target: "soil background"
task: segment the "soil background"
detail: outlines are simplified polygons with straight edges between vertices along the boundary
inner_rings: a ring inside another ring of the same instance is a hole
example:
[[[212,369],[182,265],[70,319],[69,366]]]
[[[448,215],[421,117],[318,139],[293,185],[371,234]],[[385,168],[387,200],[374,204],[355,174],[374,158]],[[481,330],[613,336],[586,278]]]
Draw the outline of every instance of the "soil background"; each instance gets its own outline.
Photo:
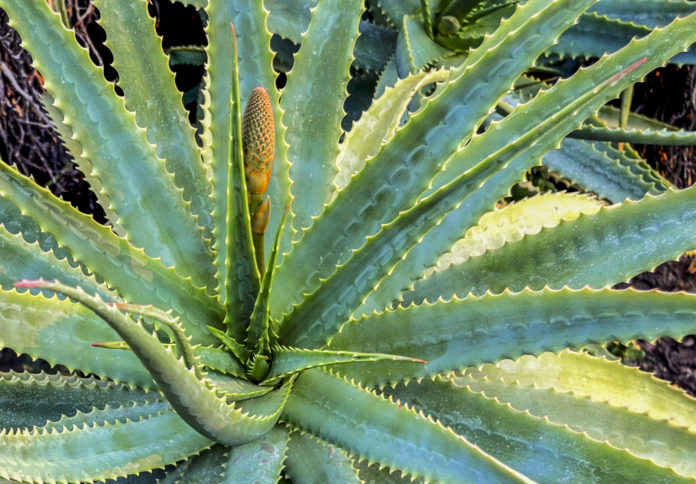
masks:
[[[37,181],[84,212],[91,214],[100,222],[105,222],[104,214],[59,139],[41,105],[42,77],[31,65],[31,58],[20,46],[19,36],[7,25],[7,16],[0,10],[0,158],[9,164],[16,165],[22,173],[33,176]],[[696,68],[670,66],[656,71],[634,89],[633,110],[688,130],[696,130]],[[696,397],[696,336],[691,335],[678,342],[670,338],[662,338],[654,342],[637,341],[645,356],[631,361],[643,369],[675,383]],[[165,49],[179,45],[202,45],[205,41],[202,18],[195,9],[165,0],[150,0],[151,14],[157,18],[158,32],[162,35]],[[88,0],[65,0],[69,23],[74,27],[79,42],[88,48],[94,61],[105,66],[106,77],[114,81],[117,73],[109,66],[112,60],[103,43],[106,35],[96,23],[97,13]],[[682,147],[638,146],[649,163],[678,188],[690,186],[696,179],[696,147]],[[662,290],[696,292],[696,275],[689,272],[692,256],[684,256],[679,260],[663,264],[650,273],[640,274],[620,287],[631,285],[639,289],[658,288]],[[28,357],[6,349],[0,351],[0,370],[62,371],[43,362],[34,362]],[[191,90],[201,81],[202,67],[185,65],[174,68],[178,87],[184,92]],[[195,97],[186,104],[193,118],[198,108]]]

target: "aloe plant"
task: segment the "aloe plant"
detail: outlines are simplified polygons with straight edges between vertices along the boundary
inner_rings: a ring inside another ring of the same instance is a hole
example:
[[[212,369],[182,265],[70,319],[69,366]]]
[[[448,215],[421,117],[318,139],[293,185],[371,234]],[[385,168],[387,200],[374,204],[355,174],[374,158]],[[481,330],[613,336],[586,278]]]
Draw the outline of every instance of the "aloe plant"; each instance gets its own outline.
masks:
[[[107,213],[109,226],[101,226],[6,165],[0,165],[1,260],[0,345],[75,371],[71,375],[10,373],[0,375],[0,478],[32,482],[96,481],[129,477],[166,482],[386,482],[418,477],[435,482],[585,481],[672,482],[694,479],[696,401],[647,374],[581,349],[590,343],[684,335],[696,330],[696,299],[692,295],[610,289],[613,285],[694,247],[696,191],[665,188],[641,171],[632,174],[660,194],[609,206],[590,195],[550,194],[496,209],[512,185],[608,101],[696,41],[696,14],[679,18],[528,99],[510,98],[512,84],[595,2],[530,0],[519,6],[457,68],[411,73],[385,90],[347,133],[342,132],[343,105],[364,2],[321,0],[313,10],[282,99],[274,87],[267,13],[259,2],[219,0],[209,4],[205,117],[200,146],[185,115],[145,2],[96,1],[124,96],[120,98],[43,0],[0,0],[45,80],[47,109]],[[409,116],[408,106],[426,84],[435,88]],[[488,125],[489,115],[506,95],[510,111]]]

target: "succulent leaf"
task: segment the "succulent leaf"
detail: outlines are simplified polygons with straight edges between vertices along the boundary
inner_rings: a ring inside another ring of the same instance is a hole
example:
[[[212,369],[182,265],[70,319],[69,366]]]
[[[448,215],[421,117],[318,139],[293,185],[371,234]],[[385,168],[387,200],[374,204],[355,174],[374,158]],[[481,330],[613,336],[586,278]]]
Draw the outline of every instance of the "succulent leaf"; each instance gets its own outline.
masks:
[[[560,393],[568,393],[616,408],[624,408],[635,414],[645,415],[653,420],[669,422],[671,427],[687,429],[692,432],[696,429],[696,406],[693,398],[687,395],[683,391],[636,368],[621,365],[618,361],[599,356],[592,356],[586,352],[566,349],[557,354],[551,353],[542,353],[536,357],[524,356],[516,360],[502,360],[494,365],[487,364],[477,368],[468,368],[463,374],[463,380],[454,379],[462,385],[467,384],[473,379],[516,384],[525,387],[531,387],[542,390],[550,389]],[[583,375],[594,375],[589,381]]]
[[[517,242],[470,260],[464,265],[452,265],[448,269],[416,283],[412,295],[404,298],[409,301],[435,300],[440,297],[447,298],[455,294],[463,296],[469,293],[480,295],[488,291],[498,293],[506,290],[519,291],[526,287],[541,289],[546,286],[556,289],[565,286],[578,289],[586,286],[600,288],[626,280],[642,271],[651,270],[663,260],[675,259],[692,247],[694,243],[689,231],[692,210],[690,201],[694,192],[688,189],[683,191],[671,190],[658,197],[647,197],[639,203],[629,201],[621,205],[604,208],[595,214],[582,216],[573,221],[563,222],[552,230],[543,230],[535,235],[530,235]],[[547,255],[541,260],[527,262],[534,265],[535,278],[517,277],[526,262],[518,256],[524,251],[533,251],[543,246]],[[659,259],[649,249],[658,244],[662,249]]]
[[[192,216],[152,145],[148,141],[143,130],[137,129],[134,115],[127,111],[111,86],[102,81],[102,72],[91,64],[87,51],[79,47],[71,33],[56,21],[56,14],[42,1],[20,2],[10,0],[3,3],[3,7],[12,15],[12,22],[22,33],[22,42],[34,52],[34,63],[42,72],[46,81],[46,88],[60,103],[57,107],[65,116],[64,122],[69,125],[91,161],[119,219],[115,222],[124,228],[135,245],[142,248],[152,257],[161,257],[166,266],[177,266],[177,271],[185,276],[191,276],[197,285],[209,286],[212,282],[212,257]],[[41,48],[45,44],[51,45],[50,49]]]
[[[231,445],[237,445],[254,440],[267,432],[274,425],[279,415],[256,417],[244,413],[233,405],[229,405],[215,394],[214,390],[203,384],[194,370],[190,369],[167,348],[160,344],[156,336],[151,334],[140,324],[126,317],[115,308],[104,303],[100,299],[88,296],[84,291],[59,284],[40,281],[30,281],[21,284],[25,287],[44,287],[66,295],[78,301],[96,313],[114,329],[128,344],[157,383],[159,388],[180,417],[200,433],[213,440]]]
[[[354,364],[337,367],[337,371],[367,384],[382,384],[435,375],[506,358],[515,358],[524,354],[538,354],[545,351],[557,351],[567,346],[578,347],[591,343],[614,340],[627,341],[636,338],[653,339],[660,335],[652,332],[656,321],[660,321],[661,333],[687,334],[695,328],[694,295],[668,293],[585,289],[576,291],[565,289],[557,291],[547,290],[535,292],[529,290],[518,293],[505,292],[497,295],[473,296],[417,306],[402,307],[349,322],[329,342],[329,347],[352,351],[358,348],[375,352],[410,356],[428,361],[425,365],[394,361],[384,361],[380,365]]]
[[[95,408],[103,409],[108,405],[117,407],[159,401],[158,394],[131,385],[98,379],[94,377],[80,377],[76,375],[65,376],[58,374],[54,375],[45,373],[33,374],[25,372],[9,372],[0,374],[0,421],[3,427],[19,429],[27,427],[42,426],[48,421],[56,421],[64,417],[71,417],[77,412],[88,412]]]
[[[317,350],[307,350],[294,348],[276,347],[273,353],[273,362],[264,384],[272,383],[278,380],[311,368],[358,362],[375,362],[385,360],[400,360],[415,363],[424,364],[424,361],[402,356],[374,353],[364,353],[347,351]]]
[[[330,482],[349,484],[358,484],[362,482],[358,477],[347,452],[337,447],[320,440],[310,434],[302,432],[292,432],[288,445],[286,466],[288,475],[295,482],[311,484],[320,484]]]
[[[689,146],[696,145],[696,132],[680,130],[664,129],[659,130],[647,129],[636,129],[612,128],[597,126],[585,126],[572,133],[572,137],[590,140],[601,141],[626,142],[640,144],[679,145],[685,145]]]
[[[197,341],[211,341],[209,333],[201,326],[200,321],[215,321],[219,318],[221,311],[212,298],[179,276],[174,269],[168,268],[159,261],[150,258],[141,250],[134,248],[127,240],[117,236],[107,227],[98,224],[89,216],[81,213],[65,202],[56,198],[45,189],[40,187],[5,164],[0,164],[0,194],[7,200],[11,200],[23,213],[36,221],[41,229],[51,234],[64,247],[77,256],[92,271],[102,277],[108,277],[110,283],[132,302],[144,303],[173,308],[182,318],[188,329]]]
[[[690,482],[672,470],[659,467],[647,460],[637,458],[630,453],[548,421],[514,409],[495,400],[486,398],[448,380],[438,379],[432,381],[425,379],[419,383],[412,382],[406,386],[400,385],[393,391],[387,391],[394,398],[402,398],[412,402],[415,408],[434,418],[438,418],[454,430],[470,439],[472,443],[509,465],[519,470],[532,480],[557,482],[564,479],[580,482],[640,481],[646,479],[652,482]]]
[[[163,402],[96,410],[41,427],[12,431],[0,431],[0,444],[3,450],[0,460],[0,476],[21,481],[72,481],[112,479],[163,467],[196,453],[210,446],[212,442],[196,432]],[[35,462],[44,458],[44,465],[36,467]],[[94,457],[89,459],[83,458],[86,453]]]
[[[614,203],[620,203],[627,199],[638,200],[649,194],[656,195],[669,189],[669,183],[661,177],[639,158],[635,158],[626,151],[621,151],[615,148],[609,143],[591,142],[575,139],[564,139],[559,150],[553,150],[545,155],[542,163],[550,169],[586,189]]]
[[[685,16],[694,12],[696,9],[693,4],[683,0],[602,0],[589,9],[593,12],[611,18],[616,18],[624,21],[646,26],[651,27],[662,27],[668,24],[678,16]]]
[[[33,56],[48,90],[43,100],[111,221],[103,227],[7,166],[0,164],[0,346],[82,375],[0,373],[0,481],[49,482],[260,482],[485,482],[544,481],[677,482],[696,477],[693,461],[696,406],[693,399],[646,374],[585,352],[605,341],[684,335],[696,331],[694,295],[611,290],[607,287],[695,246],[693,188],[677,192],[624,140],[692,143],[693,134],[629,112],[632,85],[661,64],[691,56],[696,33],[696,9],[682,1],[612,0],[350,0],[295,1],[180,0],[203,10],[193,16],[207,21],[207,45],[162,49],[145,0],[122,4],[96,0],[118,75],[116,86],[106,81],[65,27],[68,12],[62,2],[0,0]],[[167,63],[205,65],[208,76],[182,98],[203,98],[200,140],[193,133]],[[529,170],[538,164],[599,197],[557,192],[510,204],[519,180],[539,181]],[[585,55],[616,51],[579,70],[558,68],[550,53]],[[605,104],[620,95],[621,109]]]
[[[377,461],[394,469],[398,469],[415,477],[423,476],[427,480],[439,480],[447,482],[463,482],[470,479],[475,481],[484,477],[492,482],[504,482],[525,481],[521,476],[483,453],[476,447],[438,423],[411,409],[380,397],[368,390],[318,369],[312,369],[302,373],[297,380],[283,412],[283,418],[294,425],[344,449],[362,459]],[[363,411],[369,411],[374,417],[369,423],[360,418]]]
[[[133,354],[125,351],[110,351],[90,346],[91,342],[118,340],[118,335],[93,313],[83,306],[54,296],[49,298],[41,295],[33,295],[28,292],[0,291],[0,319],[3,330],[0,334],[0,346],[12,348],[19,353],[26,353],[34,358],[40,358],[52,364],[61,364],[72,370],[80,370],[87,374],[93,374],[146,388],[155,388],[155,383]]]
[[[155,31],[154,21],[147,14],[147,3],[137,1],[125,3],[107,1],[96,1],[95,5],[99,10],[101,23],[109,34],[106,43],[114,56],[114,66],[119,72],[118,86],[123,90],[126,108],[134,113],[137,124],[146,130],[148,141],[156,147],[157,155],[167,162],[166,169],[174,175],[175,185],[183,190],[183,198],[191,203],[191,212],[198,217],[198,223],[205,228],[207,237],[212,236],[212,203],[204,182],[206,175],[201,159],[201,151],[195,142],[194,131],[188,120],[182,104],[181,95],[176,88],[173,75],[168,66],[168,57],[163,53],[161,42]]]
[[[519,8],[515,15],[506,21],[511,35],[504,29],[495,33],[467,58],[467,62],[451,75],[448,84],[416,114],[365,166],[325,209],[279,267],[274,284],[285,289],[272,300],[271,313],[277,317],[291,311],[293,306],[302,301],[302,294],[315,292],[321,279],[329,277],[338,265],[345,263],[351,252],[365,244],[365,237],[373,235],[386,223],[417,201],[417,193],[428,188],[428,181],[440,168],[443,161],[467,141],[478,125],[488,114],[491,104],[500,98],[523,71],[583,9],[584,2],[570,9],[551,2],[533,1]],[[321,261],[317,265],[312,248],[320,244],[325,248]],[[299,268],[316,267],[315,273],[307,274]],[[478,63],[496,67],[492,69],[476,69]]]
[[[280,106],[284,111],[282,121],[287,127],[285,138],[289,145],[287,156],[290,163],[290,177],[292,181],[291,224],[294,231],[299,231],[310,225],[312,217],[320,213],[331,192],[331,183],[334,176],[333,167],[326,161],[335,159],[338,152],[338,143],[341,133],[340,122],[344,115],[343,102],[349,77],[348,68],[353,59],[353,50],[358,34],[358,22],[364,6],[360,0],[322,0],[312,12],[312,20],[303,38],[303,45],[315,46],[299,50]],[[321,40],[331,34],[332,42],[326,43]],[[302,79],[302,82],[292,82],[293,77]],[[305,132],[312,132],[312,137],[305,136]]]
[[[611,53],[621,48],[629,43],[631,39],[646,35],[652,31],[649,27],[606,17],[595,13],[588,13],[580,18],[578,23],[572,27],[547,52],[563,57],[600,57],[606,53]],[[696,51],[691,50],[677,55],[669,62],[679,64],[692,64],[696,62]]]
[[[282,471],[288,444],[289,436],[287,430],[277,425],[261,438],[253,442],[233,448],[230,452],[225,471],[225,482],[236,482],[242,484],[252,484],[262,482],[277,482]]]

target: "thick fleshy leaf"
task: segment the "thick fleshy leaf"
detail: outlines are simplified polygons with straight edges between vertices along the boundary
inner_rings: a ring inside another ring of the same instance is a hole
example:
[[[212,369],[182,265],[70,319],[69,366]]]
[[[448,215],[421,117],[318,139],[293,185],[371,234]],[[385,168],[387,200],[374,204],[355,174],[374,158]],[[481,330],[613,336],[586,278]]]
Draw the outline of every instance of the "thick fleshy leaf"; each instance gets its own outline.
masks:
[[[252,441],[264,434],[274,425],[279,416],[283,401],[276,403],[274,399],[269,400],[271,408],[278,407],[267,415],[252,412],[251,416],[233,405],[228,405],[224,397],[218,396],[214,389],[205,385],[196,369],[187,367],[184,361],[176,356],[170,347],[166,347],[160,343],[156,335],[145,329],[142,324],[127,317],[116,308],[103,303],[100,299],[89,296],[78,288],[74,289],[57,283],[35,281],[23,283],[23,287],[42,287],[62,293],[80,302],[98,315],[123,338],[154,379],[160,389],[179,416],[200,433],[214,440],[231,445],[238,445]]]
[[[581,139],[600,141],[627,142],[638,144],[648,144],[690,146],[696,145],[696,132],[691,131],[664,129],[659,130],[649,129],[631,129],[611,128],[591,126],[586,126],[571,133],[570,136]]]
[[[624,151],[617,150],[608,143],[590,142],[577,139],[565,139],[561,144],[561,148],[547,153],[542,161],[545,166],[576,184],[614,203],[624,202],[626,199],[639,200],[649,193],[655,195],[666,191],[670,185],[640,159],[636,159]]]
[[[490,482],[511,482],[522,480],[520,475],[508,468],[434,421],[394,401],[386,400],[367,390],[321,370],[306,370],[297,380],[283,412],[283,418],[292,424],[346,450],[356,456],[378,462],[416,477],[422,476],[427,480],[438,480],[455,483],[484,479]]]
[[[194,431],[164,402],[158,402],[95,410],[40,427],[18,431],[1,430],[0,443],[3,449],[0,459],[0,476],[21,481],[83,481],[112,479],[164,467],[210,446],[213,442]],[[85,455],[92,456],[86,460]]]
[[[680,389],[634,367],[628,367],[615,360],[592,356],[587,353],[570,350],[562,350],[559,354],[543,353],[536,357],[524,356],[516,360],[503,360],[495,364],[487,364],[477,368],[469,368],[462,374],[467,377],[462,383],[468,383],[471,378],[480,379],[543,389],[552,389],[561,393],[571,393],[575,396],[606,404],[613,407],[622,408],[636,414],[644,414],[653,420],[667,422],[674,428],[684,428],[692,432],[696,431],[696,405],[693,398]]]
[[[383,354],[325,350],[309,350],[294,348],[277,347],[273,352],[272,364],[266,379],[269,383],[303,371],[312,368],[359,362],[376,362],[384,360],[404,360],[422,364],[426,362],[400,356]]]
[[[310,225],[312,216],[318,215],[329,197],[334,173],[329,161],[335,159],[338,152],[338,143],[341,133],[340,122],[344,115],[343,105],[349,74],[349,67],[353,59],[353,48],[358,35],[358,22],[364,6],[360,0],[322,0],[312,12],[312,20],[303,40],[282,98],[283,122],[287,127],[285,138],[289,145],[288,153],[293,199],[291,205],[293,230],[298,231]],[[331,36],[331,42],[326,42],[327,36]]]
[[[119,219],[116,223],[124,228],[135,245],[144,249],[150,257],[161,258],[166,266],[176,266],[179,273],[192,277],[197,285],[210,286],[213,274],[212,256],[204,241],[202,234],[164,164],[157,156],[155,147],[148,142],[144,130],[137,129],[134,115],[128,112],[110,84],[103,79],[102,71],[91,63],[87,51],[79,47],[71,32],[65,29],[55,14],[44,1],[36,0],[29,1],[3,0],[0,4],[9,14],[11,23],[20,33],[24,45],[32,51],[34,64],[41,72],[45,80],[45,86],[59,104],[57,106],[90,160]]]
[[[165,478],[158,482],[161,484],[192,484],[208,482],[222,482],[222,478],[225,468],[229,451],[229,447],[218,444],[182,462],[178,463],[175,469],[167,474]]]
[[[640,37],[648,34],[651,29],[646,26],[611,18],[593,13],[588,13],[580,18],[578,23],[567,31],[558,42],[549,48],[549,53],[555,54],[561,57],[578,57],[585,58],[600,57],[605,54],[613,52],[628,44],[633,38]],[[696,51],[690,50],[674,57],[671,62],[679,64],[692,64],[696,62]]]
[[[303,299],[303,295],[316,291],[322,279],[327,278],[359,248],[365,244],[366,237],[378,232],[383,224],[391,220],[401,211],[411,207],[447,158],[466,142],[477,126],[488,115],[491,105],[502,97],[515,80],[591,1],[577,3],[572,9],[547,0],[533,0],[518,8],[517,12],[505,22],[505,26],[491,36],[475,51],[470,54],[466,63],[450,76],[450,81],[425,103],[424,107],[410,119],[363,169],[324,211],[279,267],[274,285],[283,288],[283,293],[277,291],[270,312],[277,317],[288,312]],[[315,246],[324,246],[322,258],[317,262]],[[367,284],[371,290],[376,282]]]
[[[172,308],[179,314],[190,333],[197,342],[215,341],[205,328],[206,324],[216,325],[220,323],[221,309],[213,298],[178,275],[176,271],[149,257],[141,250],[134,248],[127,240],[116,235],[108,228],[95,222],[90,216],[83,214],[69,204],[57,198],[44,188],[40,187],[5,164],[0,164],[0,195],[17,206],[21,212],[34,220],[42,230],[52,235],[58,243],[69,250],[91,271],[103,278],[131,303],[152,304],[159,307]]]
[[[397,297],[403,286],[421,275],[424,269],[432,264],[435,257],[449,249],[464,228],[472,226],[481,215],[492,208],[496,202],[507,194],[511,186],[548,151],[556,147],[562,138],[606,101],[619,93],[649,71],[651,62],[658,64],[693,41],[696,36],[688,37],[695,31],[689,25],[696,24],[696,15],[677,20],[665,29],[655,31],[645,38],[632,42],[629,46],[556,84],[550,89],[541,93],[530,103],[519,106],[514,113],[492,126],[480,136],[474,137],[468,145],[453,156],[431,182],[435,191],[415,207],[402,213],[395,221],[383,227],[379,235],[371,239],[331,278],[324,283],[325,287],[340,279],[339,272],[347,275],[353,262],[360,261],[363,269],[369,266],[376,287],[374,307],[385,307]],[[350,305],[348,297],[340,299],[343,305],[329,311],[324,308],[317,311],[325,322],[335,315],[334,323],[340,323]],[[355,301],[365,298],[368,277],[361,286],[350,288]],[[533,117],[539,123],[530,128],[530,121]],[[652,57],[645,56],[646,48],[653,51]],[[449,180],[453,180],[441,189],[435,190]],[[674,43],[684,35],[684,43]],[[385,244],[392,253],[386,256]],[[371,251],[379,246],[379,254]]]
[[[47,421],[56,421],[65,416],[72,417],[77,412],[88,412],[95,408],[103,409],[107,406],[116,407],[159,401],[161,395],[129,385],[91,377],[81,377],[74,375],[17,373],[0,373],[0,428],[21,428],[45,425]]]
[[[328,345],[331,349],[372,351],[424,359],[428,363],[420,366],[408,362],[383,361],[378,365],[354,364],[337,367],[337,371],[367,384],[381,384],[439,374],[504,358],[559,350],[567,346],[578,347],[591,343],[613,340],[626,341],[636,338],[654,339],[662,335],[681,336],[693,332],[696,327],[696,297],[688,294],[607,290],[597,291],[587,289],[575,291],[565,289],[558,291],[522,292],[455,299],[388,311],[347,323]]]
[[[280,426],[276,426],[258,440],[244,445],[233,447],[230,451],[224,475],[224,483],[254,484],[259,483],[275,483],[279,479],[285,458],[289,436],[287,430]]]
[[[600,15],[650,27],[661,27],[666,25],[672,21],[678,16],[682,16],[687,15],[696,11],[696,7],[693,3],[683,0],[602,0],[595,5],[590,10]]]
[[[294,432],[291,436],[288,446],[286,466],[286,472],[293,482],[299,484],[321,484],[328,483],[361,484],[347,451],[327,443],[309,434],[302,432]]]
[[[385,389],[386,393],[409,402],[427,415],[445,422],[454,431],[470,440],[484,450],[537,482],[690,482],[671,470],[659,467],[648,460],[636,458],[632,454],[540,418],[513,409],[493,399],[488,399],[450,381],[438,379],[432,382],[426,379],[419,383],[413,382],[406,386],[398,386],[395,390]]]
[[[90,343],[102,341],[111,341],[119,339],[118,335],[99,318],[86,308],[78,304],[55,297],[49,298],[39,295],[34,296],[28,292],[0,291],[0,347],[12,348],[19,353],[26,353],[35,358],[41,358],[52,364],[61,364],[72,370],[80,370],[87,374],[94,374],[148,388],[155,386],[151,378],[133,354],[129,352],[90,347]]]
[[[595,214],[588,214],[541,231],[535,235],[529,235],[518,241],[470,259],[464,264],[452,266],[416,283],[412,293],[404,295],[405,301],[435,300],[440,297],[448,298],[455,294],[462,296],[471,293],[480,295],[488,291],[498,293],[508,288],[516,292],[528,286],[533,289],[588,286],[599,288],[627,280],[636,274],[653,268],[664,261],[676,258],[696,245],[696,234],[690,231],[696,190],[688,189],[680,191],[671,190],[659,197],[648,197],[642,200],[604,208]],[[541,258],[532,260],[528,256],[520,257],[521,253],[544,254]]]
[[[163,54],[161,41],[156,35],[154,22],[147,14],[147,4],[139,1],[128,2],[96,1],[95,5],[100,11],[100,21],[107,33],[106,44],[114,55],[114,66],[119,72],[118,85],[123,90],[126,108],[135,113],[135,119],[139,126],[146,129],[148,140],[156,147],[157,153],[165,162],[167,170],[173,174],[175,185],[183,190],[183,198],[191,203],[191,211],[198,216],[198,223],[206,229],[206,233],[209,238],[212,231],[212,206],[204,167],[201,161],[200,149],[195,142],[194,131],[188,120],[182,103],[181,94],[176,88],[174,76],[169,68],[167,56]]]
[[[392,138],[402,119],[412,98],[420,88],[430,83],[445,81],[449,76],[450,72],[442,70],[436,70],[428,72],[421,72],[400,80],[392,87],[388,87],[382,95],[378,97],[354,124],[340,145],[340,150],[336,159],[337,174],[333,182],[339,191],[347,186],[352,176],[362,170],[366,161],[378,153],[383,143]]]
[[[215,263],[220,301],[226,305],[225,323],[234,338],[241,339],[245,322],[251,313],[255,296],[259,286],[259,276],[254,259],[244,177],[242,146],[242,117],[237,56],[237,37],[231,23],[235,18],[230,12],[225,2],[214,2],[209,13],[210,20],[207,29],[209,41],[207,52],[209,58],[203,135],[206,148],[203,153],[207,164],[212,188],[214,229],[216,258]]]

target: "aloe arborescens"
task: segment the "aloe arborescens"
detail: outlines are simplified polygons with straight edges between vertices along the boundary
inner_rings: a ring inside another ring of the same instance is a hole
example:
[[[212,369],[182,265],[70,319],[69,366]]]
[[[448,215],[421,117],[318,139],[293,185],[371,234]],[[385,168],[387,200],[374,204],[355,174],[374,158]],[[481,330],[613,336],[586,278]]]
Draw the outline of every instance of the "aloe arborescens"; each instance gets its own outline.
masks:
[[[413,73],[383,91],[349,133],[342,134],[343,102],[363,1],[321,0],[313,11],[281,100],[274,87],[267,16],[259,1],[210,0],[202,148],[185,116],[144,1],[96,1],[124,96],[118,96],[43,0],[0,0],[45,79],[47,108],[106,211],[110,226],[101,226],[5,165],[0,165],[0,283],[0,345],[81,372],[70,376],[12,373],[0,375],[0,478],[22,481],[94,481],[159,470],[165,482],[361,482],[387,482],[402,475],[443,482],[524,481],[677,481],[695,478],[696,405],[691,398],[648,375],[577,349],[594,342],[686,334],[696,329],[696,299],[690,295],[611,290],[607,287],[696,246],[696,191],[660,188],[661,195],[609,206],[587,195],[552,194],[493,210],[523,174],[609,100],[696,41],[696,14],[678,19],[513,107],[501,119],[482,124],[527,69],[594,1],[530,0],[519,6],[455,69]],[[621,160],[645,194],[660,183],[629,157]],[[403,123],[409,101],[426,84],[435,89]],[[253,96],[246,117],[240,100]],[[289,209],[267,212],[269,201]]]

